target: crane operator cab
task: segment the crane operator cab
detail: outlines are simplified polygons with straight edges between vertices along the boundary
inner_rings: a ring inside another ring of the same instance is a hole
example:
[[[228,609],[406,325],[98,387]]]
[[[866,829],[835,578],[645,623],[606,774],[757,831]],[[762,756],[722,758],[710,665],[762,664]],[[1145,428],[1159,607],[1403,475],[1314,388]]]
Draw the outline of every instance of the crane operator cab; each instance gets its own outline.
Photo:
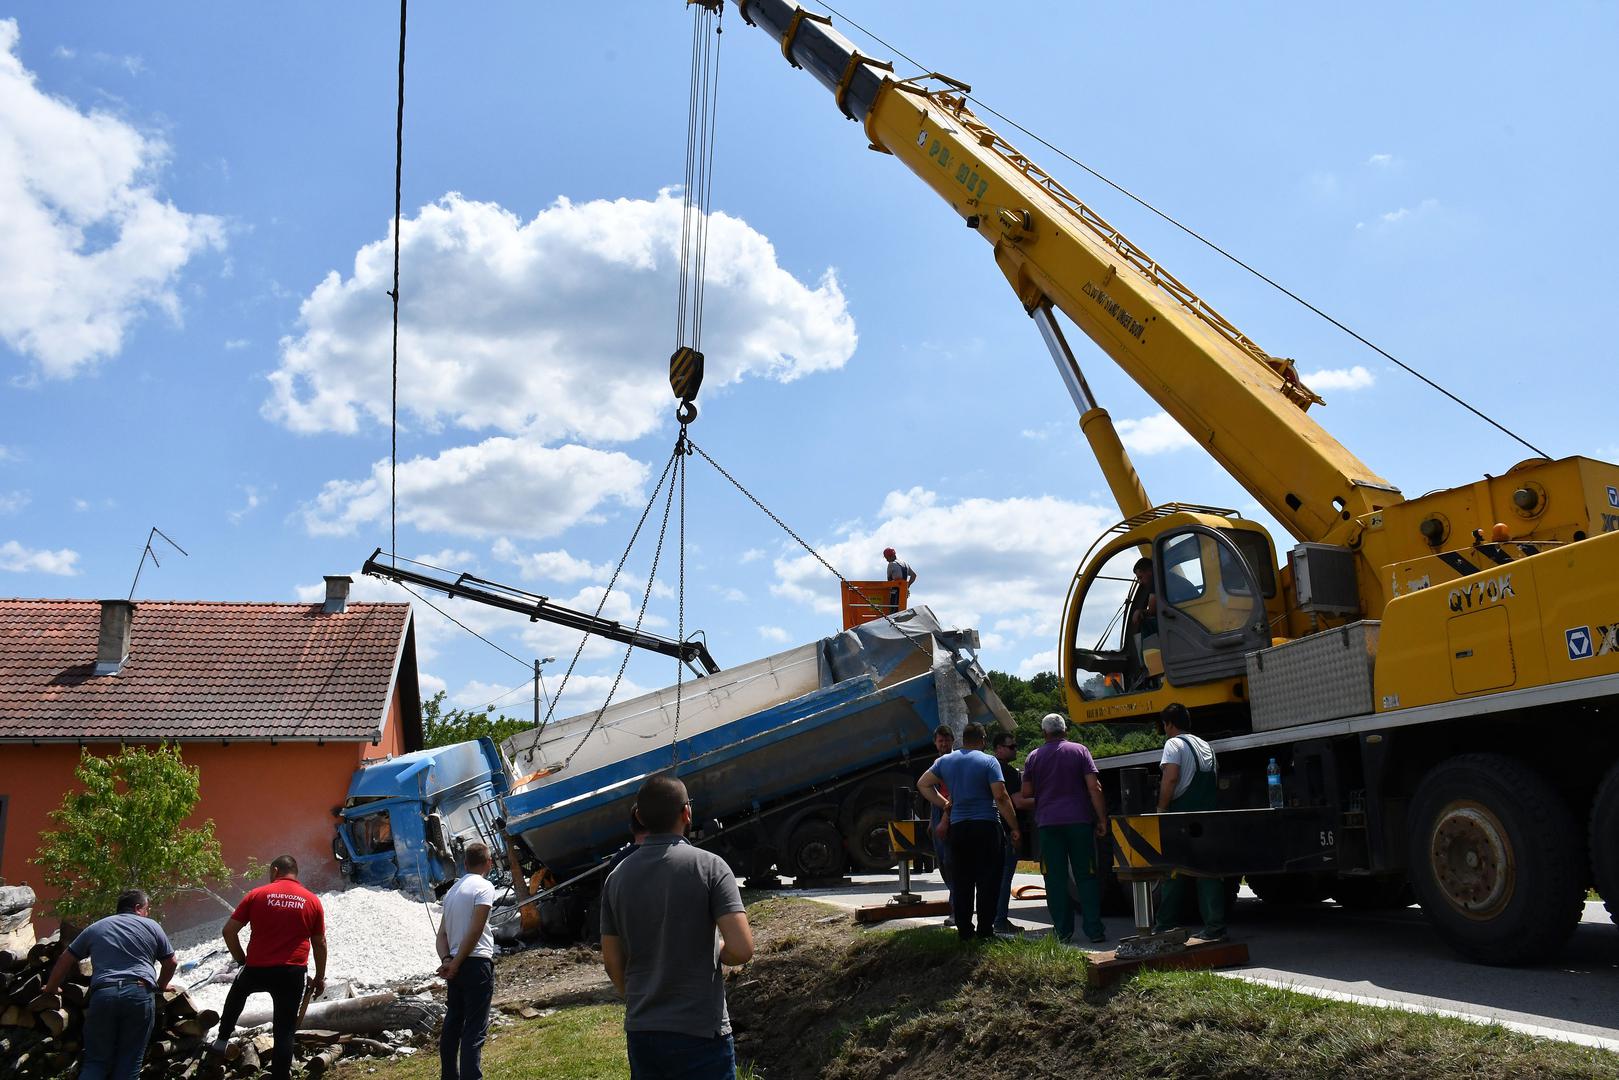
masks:
[[[1228,511],[1171,504],[1119,523],[1101,537],[1072,585],[1064,619],[1063,677],[1071,713],[1079,723],[1148,717],[1173,699],[1191,706],[1241,702],[1247,652],[1272,645],[1270,626],[1283,615],[1271,540],[1261,527]]]

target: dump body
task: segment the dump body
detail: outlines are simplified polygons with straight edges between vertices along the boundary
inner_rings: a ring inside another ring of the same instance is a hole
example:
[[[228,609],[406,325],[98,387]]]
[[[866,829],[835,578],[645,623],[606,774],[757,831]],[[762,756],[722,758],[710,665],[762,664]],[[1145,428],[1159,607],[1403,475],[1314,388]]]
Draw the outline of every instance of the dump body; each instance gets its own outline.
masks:
[[[507,791],[507,774],[499,751],[490,738],[479,739],[366,763],[355,774],[339,818],[333,850],[345,874],[361,885],[396,888],[428,901],[458,875],[459,853],[466,843],[481,839],[503,860],[504,836],[498,825],[500,797]]]
[[[683,684],[679,689],[670,687],[609,707],[598,721],[594,711],[512,738],[502,748],[513,768],[513,789],[504,800],[508,830],[560,881],[591,867],[628,840],[629,811],[645,777],[672,768],[688,786],[695,820],[708,843],[726,834],[720,848],[758,874],[791,846],[778,823],[793,820],[784,804],[823,805],[825,824],[849,823],[859,814],[835,792],[886,768],[910,769],[910,778],[932,761],[932,731],[943,722],[958,730],[969,721],[1011,723],[974,656],[976,632],[943,630],[927,608],[917,608],[799,647]],[[873,797],[891,807],[892,789]],[[802,877],[798,867],[780,866],[782,871]]]

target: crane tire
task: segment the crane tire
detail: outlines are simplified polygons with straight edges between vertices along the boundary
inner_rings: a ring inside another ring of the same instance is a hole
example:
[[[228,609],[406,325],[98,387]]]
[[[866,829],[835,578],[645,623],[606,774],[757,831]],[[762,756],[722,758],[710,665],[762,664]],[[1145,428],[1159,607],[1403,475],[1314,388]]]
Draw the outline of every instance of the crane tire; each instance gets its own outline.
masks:
[[[1506,966],[1546,961],[1566,942],[1584,910],[1581,826],[1565,801],[1542,775],[1523,762],[1497,754],[1477,753],[1453,757],[1432,768],[1416,789],[1409,816],[1408,869],[1420,905],[1439,935],[1464,957],[1479,963]]]
[[[1609,769],[1599,788],[1591,808],[1588,833],[1592,873],[1596,889],[1602,899],[1611,920],[1619,924],[1619,762]]]

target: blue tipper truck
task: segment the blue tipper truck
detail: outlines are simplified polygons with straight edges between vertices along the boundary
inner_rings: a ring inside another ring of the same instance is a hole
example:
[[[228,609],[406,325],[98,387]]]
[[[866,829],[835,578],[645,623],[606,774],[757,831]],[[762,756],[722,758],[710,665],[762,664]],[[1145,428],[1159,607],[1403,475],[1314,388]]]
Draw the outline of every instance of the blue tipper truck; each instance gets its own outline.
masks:
[[[945,629],[925,606],[682,684],[677,732],[674,686],[611,705],[598,719],[596,710],[520,733],[497,748],[484,739],[364,765],[357,773],[340,818],[334,849],[347,872],[360,883],[394,886],[428,900],[455,878],[454,857],[465,843],[480,838],[505,855],[521,895],[531,888],[570,883],[543,911],[547,931],[580,930],[607,859],[628,840],[629,811],[641,782],[652,773],[674,768],[692,795],[696,842],[724,856],[741,878],[767,879],[777,873],[804,881],[892,867],[886,834],[896,787],[911,786],[933,760],[932,733],[942,723],[958,731],[968,722],[1013,726],[977,659],[977,631]]]

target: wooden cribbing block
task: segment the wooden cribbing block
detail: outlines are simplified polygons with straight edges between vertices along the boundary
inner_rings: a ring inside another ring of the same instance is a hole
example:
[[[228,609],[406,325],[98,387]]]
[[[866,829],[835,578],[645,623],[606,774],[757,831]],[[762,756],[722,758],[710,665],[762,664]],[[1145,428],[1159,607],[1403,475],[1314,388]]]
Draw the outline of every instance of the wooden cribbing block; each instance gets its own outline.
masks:
[[[1220,942],[1201,942],[1189,945],[1183,949],[1144,957],[1120,959],[1112,952],[1091,953],[1087,974],[1087,984],[1094,987],[1104,987],[1135,971],[1143,969],[1176,970],[1211,969],[1246,965],[1250,961],[1246,943],[1224,941]]]
[[[871,924],[898,919],[948,915],[951,911],[949,901],[924,901],[910,904],[889,904],[868,906],[855,909],[855,921],[862,924]]]

